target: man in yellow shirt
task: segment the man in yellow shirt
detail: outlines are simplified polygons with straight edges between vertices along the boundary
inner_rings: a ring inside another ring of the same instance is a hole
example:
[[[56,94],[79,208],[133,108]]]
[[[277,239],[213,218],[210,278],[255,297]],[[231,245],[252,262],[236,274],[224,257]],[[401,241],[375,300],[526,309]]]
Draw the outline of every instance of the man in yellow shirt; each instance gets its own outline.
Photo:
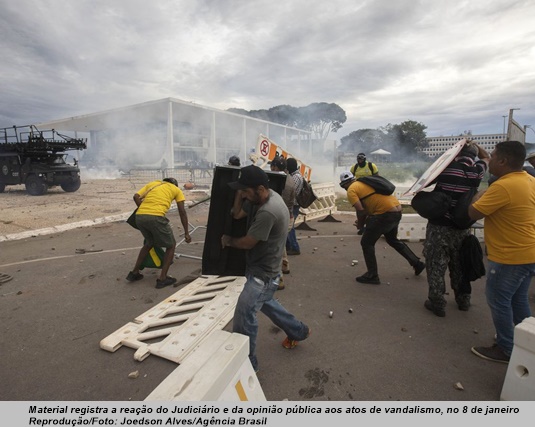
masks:
[[[356,282],[378,285],[380,281],[375,253],[375,244],[383,234],[386,242],[408,261],[415,271],[415,275],[419,275],[425,268],[425,264],[418,258],[406,244],[397,238],[398,228],[402,215],[402,209],[399,201],[395,196],[376,193],[372,187],[355,179],[351,171],[341,173],[340,186],[346,190],[349,203],[358,211],[365,211],[368,217],[361,241],[361,245],[367,269],[365,274],[356,278]]]
[[[469,216],[476,221],[484,217],[484,232],[488,262],[486,286],[486,297],[491,313],[496,331],[496,343],[490,347],[472,347],[472,352],[478,356],[488,360],[504,363],[508,363],[513,349],[514,327],[531,315],[528,292],[532,277],[535,276],[535,178],[522,169],[526,153],[524,145],[517,141],[504,141],[496,145],[489,162],[489,172],[498,178],[484,191],[478,192],[469,208]]]
[[[176,202],[186,242],[191,243],[188,220],[184,205],[185,198],[175,178],[166,178],[161,181],[150,182],[134,194],[133,198],[138,208],[136,215],[136,223],[145,240],[144,244],[139,253],[134,267],[125,279],[131,282],[141,280],[144,276],[140,272],[141,265],[153,247],[162,247],[166,249],[159,276],[156,282],[156,288],[162,288],[176,283],[176,278],[166,275],[173,260],[176,243],[172,229],[166,216],[173,200]]]

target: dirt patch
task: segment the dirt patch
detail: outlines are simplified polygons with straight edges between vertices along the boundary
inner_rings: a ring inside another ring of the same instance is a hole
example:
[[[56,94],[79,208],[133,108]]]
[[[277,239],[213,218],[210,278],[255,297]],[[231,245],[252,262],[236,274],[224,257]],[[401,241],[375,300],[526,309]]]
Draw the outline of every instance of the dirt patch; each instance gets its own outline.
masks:
[[[32,196],[27,194],[24,186],[8,186],[4,193],[0,193],[0,204],[2,213],[0,217],[0,235],[5,235],[55,226],[116,215],[133,211],[135,207],[133,200],[133,194],[143,186],[124,178],[116,179],[93,179],[83,181],[80,189],[73,193],[67,193],[59,187],[50,188],[47,195],[39,196]],[[209,190],[188,190],[182,189],[186,198],[186,205],[206,199],[209,195]],[[208,203],[202,203],[192,208],[187,210],[190,219],[198,215],[206,215]]]

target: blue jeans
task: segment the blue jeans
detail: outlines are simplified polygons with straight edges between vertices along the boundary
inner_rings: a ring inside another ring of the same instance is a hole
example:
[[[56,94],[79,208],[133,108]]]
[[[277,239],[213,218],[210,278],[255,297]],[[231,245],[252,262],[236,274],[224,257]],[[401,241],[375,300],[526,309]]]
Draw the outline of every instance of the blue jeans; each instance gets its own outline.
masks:
[[[535,263],[519,265],[509,265],[488,261],[487,277],[486,284],[486,296],[487,302],[490,308],[497,336],[497,344],[507,355],[511,355],[514,343],[514,327],[526,318],[531,316],[528,295],[528,290],[531,282],[531,278],[535,275]]]
[[[254,370],[258,371],[258,363],[255,351],[258,329],[257,312],[260,310],[277,326],[285,332],[290,339],[300,341],[306,339],[309,329],[306,325],[298,320],[290,313],[277,301],[273,298],[274,294],[278,287],[280,275],[268,279],[264,279],[246,274],[246,282],[238,300],[235,310],[233,324],[233,332],[240,333],[249,337],[250,350],[249,351],[249,358]]]
[[[299,211],[300,207],[297,205],[293,207],[293,222],[291,230],[288,233],[286,244],[287,251],[288,250],[300,251],[300,247],[297,240],[295,228],[295,221],[298,215],[299,215]]]

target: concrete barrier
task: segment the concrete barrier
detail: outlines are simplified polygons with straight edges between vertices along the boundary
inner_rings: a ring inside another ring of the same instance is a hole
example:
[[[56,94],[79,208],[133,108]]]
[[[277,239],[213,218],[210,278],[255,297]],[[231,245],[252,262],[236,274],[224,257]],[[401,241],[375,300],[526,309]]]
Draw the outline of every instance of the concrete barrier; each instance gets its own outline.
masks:
[[[500,400],[505,401],[535,401],[535,317],[529,317],[515,327],[514,336],[514,345],[501,393]]]
[[[266,398],[250,362],[248,357],[249,349],[249,340],[247,336],[220,330],[216,330],[211,333],[155,390],[144,400],[149,401],[266,401]]]

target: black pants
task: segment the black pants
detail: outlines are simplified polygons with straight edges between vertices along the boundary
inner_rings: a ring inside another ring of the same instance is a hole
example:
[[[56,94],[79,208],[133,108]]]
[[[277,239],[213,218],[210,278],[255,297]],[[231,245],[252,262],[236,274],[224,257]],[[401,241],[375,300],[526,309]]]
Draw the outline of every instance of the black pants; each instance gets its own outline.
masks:
[[[367,269],[367,274],[371,277],[378,276],[378,270],[375,252],[375,245],[379,238],[384,235],[386,242],[408,261],[411,266],[415,266],[419,261],[419,259],[406,244],[398,239],[398,227],[402,216],[401,212],[387,212],[383,214],[368,216],[364,233],[361,239],[361,244]]]

